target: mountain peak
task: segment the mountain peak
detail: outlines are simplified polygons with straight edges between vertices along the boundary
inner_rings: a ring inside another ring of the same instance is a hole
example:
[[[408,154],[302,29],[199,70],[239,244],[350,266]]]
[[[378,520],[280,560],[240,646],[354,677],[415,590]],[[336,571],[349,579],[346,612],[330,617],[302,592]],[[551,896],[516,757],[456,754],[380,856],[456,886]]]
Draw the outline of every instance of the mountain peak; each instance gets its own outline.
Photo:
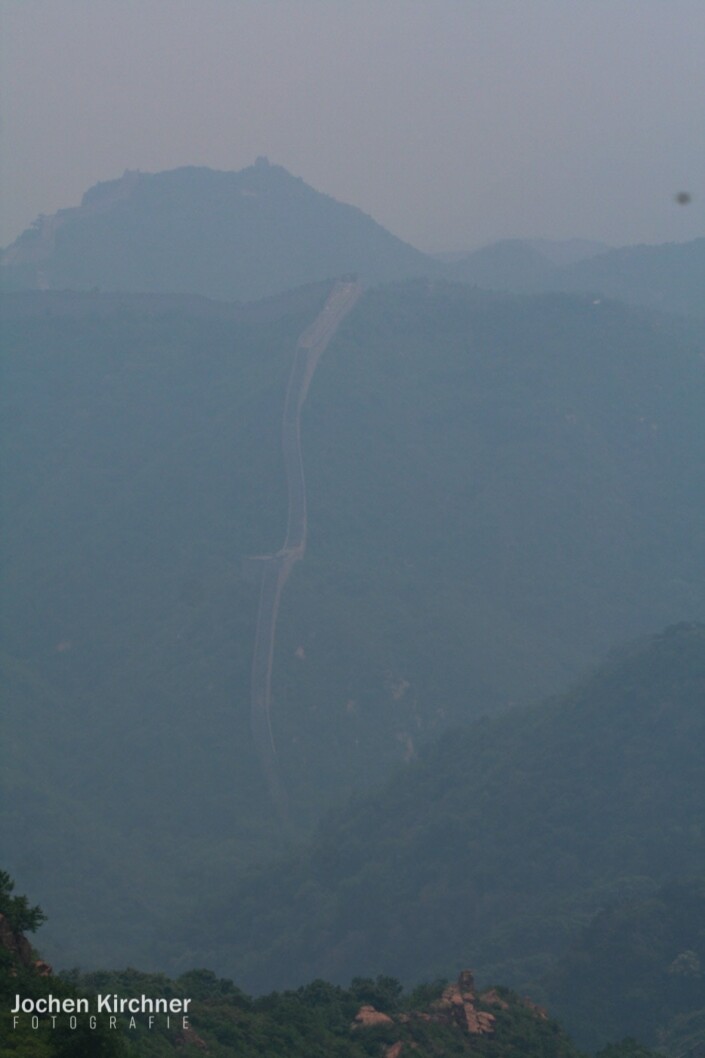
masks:
[[[5,289],[41,289],[102,290],[119,292],[190,293],[225,300],[253,300],[355,271],[374,283],[427,273],[436,267],[433,261],[392,235],[356,207],[339,202],[315,189],[263,155],[238,173],[190,166],[154,174],[127,170],[120,178],[97,184],[85,192],[80,206],[38,219],[2,256]]]

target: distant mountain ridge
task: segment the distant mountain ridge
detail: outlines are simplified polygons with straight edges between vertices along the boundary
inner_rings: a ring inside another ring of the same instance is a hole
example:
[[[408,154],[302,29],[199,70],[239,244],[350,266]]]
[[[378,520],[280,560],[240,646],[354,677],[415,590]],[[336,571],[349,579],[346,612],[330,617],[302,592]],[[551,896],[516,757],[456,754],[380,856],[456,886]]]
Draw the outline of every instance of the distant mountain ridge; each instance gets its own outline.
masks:
[[[198,294],[219,299],[249,301],[350,272],[361,272],[373,283],[428,273],[430,259],[384,229],[362,211],[316,191],[282,167],[260,158],[254,165],[235,173],[191,166],[155,174],[128,171],[120,179],[95,185],[84,194],[81,206],[41,218],[4,252],[2,262],[5,288],[78,289],[100,288],[109,291]]]
[[[263,157],[237,173],[192,166],[153,174],[127,170],[121,178],[97,184],[85,192],[80,206],[40,216],[0,257],[0,284],[4,290],[65,290],[198,295],[230,301],[250,301],[353,272],[370,285],[414,277],[444,278],[494,290],[521,293],[564,291],[591,293],[665,311],[705,317],[705,238],[683,243],[613,249],[587,239],[503,239],[465,255],[429,255],[396,237],[359,209],[313,189],[301,179]]]
[[[477,256],[481,256],[489,250],[496,247],[509,246],[525,247],[538,252],[547,261],[557,266],[569,265],[611,250],[609,244],[581,238],[557,239],[529,238],[497,240],[471,251],[444,253],[438,253],[434,255],[438,260],[452,265],[468,261]]]
[[[552,279],[560,274],[560,269],[543,251],[530,240],[506,239],[487,245],[453,262],[449,267],[449,274],[453,279],[486,288],[507,291],[532,293],[550,288]]]
[[[667,243],[659,245],[643,245],[619,248],[574,263],[561,271],[555,288],[566,291],[594,291],[630,304],[643,305],[667,311],[705,317],[705,238],[700,238],[684,243]]]
[[[451,278],[489,289],[525,293],[557,291],[592,294],[615,299],[629,304],[705,318],[705,237],[687,242],[611,248],[582,240],[559,242],[536,239],[507,239],[496,242],[446,263],[447,275]]]

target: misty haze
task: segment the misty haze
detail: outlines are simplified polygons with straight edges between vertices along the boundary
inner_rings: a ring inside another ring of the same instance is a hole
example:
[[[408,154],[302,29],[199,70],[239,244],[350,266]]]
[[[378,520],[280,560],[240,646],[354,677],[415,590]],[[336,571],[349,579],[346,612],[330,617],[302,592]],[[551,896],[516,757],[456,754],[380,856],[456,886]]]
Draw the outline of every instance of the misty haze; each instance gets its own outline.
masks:
[[[488,1058],[695,1058],[705,1051],[705,261],[700,5],[540,0],[533,5],[250,3],[3,3],[3,183],[0,285],[3,576],[0,873],[0,1053],[37,1058],[213,1055],[217,1058],[399,1058],[482,1054]]]

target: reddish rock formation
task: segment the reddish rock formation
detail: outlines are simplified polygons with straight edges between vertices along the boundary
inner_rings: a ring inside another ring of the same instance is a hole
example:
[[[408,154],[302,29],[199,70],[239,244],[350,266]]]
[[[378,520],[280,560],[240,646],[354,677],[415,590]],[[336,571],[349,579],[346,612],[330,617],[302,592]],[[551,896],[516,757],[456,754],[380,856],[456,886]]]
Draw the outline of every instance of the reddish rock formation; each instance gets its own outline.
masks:
[[[457,983],[447,986],[439,999],[432,1008],[436,1013],[437,1020],[457,1025],[462,1031],[471,1035],[488,1035],[494,1033],[495,1016],[490,1013],[478,1010],[476,1006],[478,1000],[475,990],[473,974],[469,971],[463,971],[459,976]]]
[[[403,1051],[404,1045],[402,1041],[398,1041],[386,1048],[384,1054],[384,1058],[399,1058]]]
[[[480,995],[480,1002],[484,1005],[496,1006],[504,1010],[508,1010],[510,1005],[507,1001],[500,996],[496,989],[492,989]]]
[[[438,1000],[432,1003],[428,1011],[412,1011],[398,1014],[393,1017],[379,1011],[369,1004],[361,1006],[351,1026],[356,1029],[386,1025],[407,1026],[412,1036],[414,1023],[431,1022],[455,1028],[467,1036],[492,1036],[496,1030],[496,1016],[485,1008],[493,1007],[503,1010],[510,1010],[510,1003],[495,989],[487,990],[478,997],[471,971],[462,971],[456,983],[446,986]],[[418,1046],[412,1042],[400,1040],[387,1046],[383,1053],[384,1058],[398,1058]],[[548,1020],[548,1012],[529,999],[525,998],[519,1001],[539,1020]]]
[[[381,1025],[389,1025],[393,1024],[393,1019],[389,1016],[376,1010],[373,1005],[362,1005],[355,1017],[352,1026],[354,1028],[364,1028]]]

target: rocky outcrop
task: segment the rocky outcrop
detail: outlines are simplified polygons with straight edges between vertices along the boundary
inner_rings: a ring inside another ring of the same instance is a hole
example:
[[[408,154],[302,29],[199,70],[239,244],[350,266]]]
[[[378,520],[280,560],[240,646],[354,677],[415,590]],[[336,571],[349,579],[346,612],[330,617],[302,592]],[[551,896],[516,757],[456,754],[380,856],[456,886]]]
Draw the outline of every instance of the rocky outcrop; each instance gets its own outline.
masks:
[[[438,1000],[431,1005],[429,1012],[414,1011],[400,1014],[395,1018],[376,1010],[372,1005],[362,1005],[352,1024],[352,1028],[363,1028],[394,1024],[407,1025],[420,1021],[434,1022],[459,1028],[465,1035],[492,1035],[495,1030],[496,1017],[491,1012],[478,1008],[478,1002],[488,1006],[494,1002],[505,1009],[507,1005],[496,992],[488,993],[489,1002],[479,999],[475,991],[473,975],[470,971],[462,971],[457,982],[446,987]],[[403,1043],[399,1041],[386,1050],[384,1058],[397,1058],[402,1053]]]
[[[381,1025],[389,1025],[393,1024],[393,1019],[389,1016],[381,1012],[377,1011],[375,1007],[371,1005],[362,1005],[355,1017],[352,1026],[354,1028],[362,1028],[375,1027]]]
[[[351,1025],[352,1030],[362,1030],[382,1027],[396,1029],[399,1033],[384,1033],[382,1038],[394,1040],[380,1049],[384,1058],[411,1058],[419,1046],[419,1040],[426,1040],[424,1025],[433,1024],[454,1030],[458,1037],[465,1038],[465,1046],[472,1052],[482,1039],[504,1039],[502,1030],[507,1027],[506,1011],[510,1014],[518,1008],[528,1009],[536,1020],[544,1022],[549,1020],[548,1012],[528,998],[518,996],[497,988],[487,989],[478,995],[472,972],[466,970],[461,972],[457,980],[444,988],[439,998],[423,1010],[407,1010],[390,1015],[368,1004],[361,1006]]]
[[[503,1010],[507,1010],[511,1007],[508,1001],[501,996],[496,989],[492,989],[485,992],[479,997],[482,1004],[485,1005],[498,1007]]]
[[[386,1048],[384,1054],[384,1058],[400,1058],[404,1049],[404,1045],[402,1041],[398,1041]]]
[[[445,988],[440,999],[432,1007],[437,1020],[455,1024],[468,1035],[489,1035],[494,1034],[495,1015],[477,1008],[478,998],[475,991],[473,975],[470,971],[462,971],[457,982]]]

